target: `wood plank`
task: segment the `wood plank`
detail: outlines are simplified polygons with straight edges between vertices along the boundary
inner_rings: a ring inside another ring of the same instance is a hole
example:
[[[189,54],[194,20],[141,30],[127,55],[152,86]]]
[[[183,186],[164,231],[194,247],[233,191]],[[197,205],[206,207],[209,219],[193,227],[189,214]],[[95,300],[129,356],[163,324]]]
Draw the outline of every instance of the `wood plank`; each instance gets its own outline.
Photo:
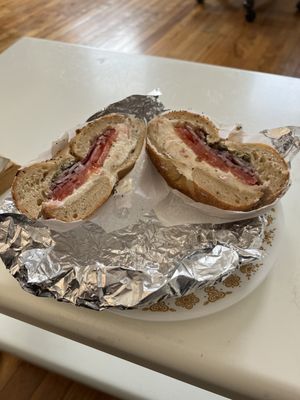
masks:
[[[2,392],[1,391],[15,373],[18,368],[21,364],[22,362],[21,360],[10,355],[6,353],[1,352],[0,355],[0,393]]]
[[[40,384],[42,380],[43,380],[47,373],[46,371],[25,362],[21,362],[21,363],[9,380],[0,392],[0,399],[28,400],[32,394]]]
[[[117,400],[117,398],[75,382],[70,379],[43,369],[21,360],[10,354],[0,352],[0,399],[17,400],[99,400]]]
[[[62,400],[72,384],[71,380],[56,374],[52,373],[47,373],[47,374],[40,384],[33,393],[29,400]]]
[[[73,383],[66,394],[63,398],[62,400],[117,400],[117,398],[111,396],[101,392],[97,392],[93,390],[88,388],[85,386],[78,383]]]

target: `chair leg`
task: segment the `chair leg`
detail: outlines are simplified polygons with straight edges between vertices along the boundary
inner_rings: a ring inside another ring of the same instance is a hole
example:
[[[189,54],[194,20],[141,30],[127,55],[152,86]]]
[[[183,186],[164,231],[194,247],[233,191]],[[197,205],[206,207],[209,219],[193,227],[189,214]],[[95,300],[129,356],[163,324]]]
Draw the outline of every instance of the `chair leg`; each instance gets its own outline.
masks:
[[[296,6],[299,12],[300,10],[300,1],[298,1],[296,5]]]
[[[256,13],[254,7],[254,0],[244,0],[244,7],[246,12],[245,17],[246,21],[251,22],[253,22],[254,21],[256,17]]]
[[[198,5],[199,4],[203,4],[204,2],[204,0],[197,0]]]

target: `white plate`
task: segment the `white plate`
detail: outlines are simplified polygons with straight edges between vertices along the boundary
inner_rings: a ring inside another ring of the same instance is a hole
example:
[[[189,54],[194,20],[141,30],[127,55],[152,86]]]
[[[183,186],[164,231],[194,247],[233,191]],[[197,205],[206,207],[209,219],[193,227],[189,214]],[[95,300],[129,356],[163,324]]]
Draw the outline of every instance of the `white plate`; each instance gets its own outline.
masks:
[[[189,295],[175,299],[171,299],[146,307],[133,310],[110,310],[110,312],[126,317],[143,320],[158,321],[175,321],[193,319],[206,316],[222,310],[238,302],[255,290],[265,279],[275,263],[277,258],[277,250],[281,235],[283,235],[284,225],[283,213],[281,203],[268,213],[268,223],[263,246],[265,250],[266,254],[262,263],[257,263],[242,267],[228,277],[222,282],[208,288],[200,289]]]

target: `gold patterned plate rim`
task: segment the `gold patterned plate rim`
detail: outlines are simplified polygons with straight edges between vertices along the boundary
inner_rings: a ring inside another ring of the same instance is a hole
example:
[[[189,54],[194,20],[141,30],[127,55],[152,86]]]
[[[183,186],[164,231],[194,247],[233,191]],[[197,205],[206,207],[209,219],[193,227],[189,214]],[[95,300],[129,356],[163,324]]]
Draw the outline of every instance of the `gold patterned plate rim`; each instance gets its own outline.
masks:
[[[263,262],[250,265],[245,265],[241,267],[223,281],[212,286],[197,290],[193,293],[183,297],[170,299],[153,304],[149,306],[133,310],[111,310],[110,312],[124,317],[143,320],[154,321],[176,321],[192,319],[203,317],[225,309],[237,303],[254,291],[264,280],[267,276],[276,262],[277,254],[278,256],[280,238],[283,232],[284,226],[283,211],[280,202],[276,208],[267,213],[268,222],[263,247],[265,251],[266,255]]]

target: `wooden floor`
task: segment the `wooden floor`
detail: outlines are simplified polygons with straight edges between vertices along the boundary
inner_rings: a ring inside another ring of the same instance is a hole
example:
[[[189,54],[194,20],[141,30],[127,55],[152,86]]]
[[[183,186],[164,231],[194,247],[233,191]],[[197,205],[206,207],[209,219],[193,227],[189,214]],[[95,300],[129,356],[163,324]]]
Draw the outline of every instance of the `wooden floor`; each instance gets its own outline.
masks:
[[[20,37],[24,35],[94,46],[104,49],[133,53],[145,53],[253,70],[296,76],[300,77],[300,15],[296,11],[296,0],[257,0],[257,20],[251,24],[245,22],[241,0],[205,0],[205,6],[197,4],[196,0],[0,0],[0,51],[4,50]]]
[[[253,70],[300,77],[300,15],[296,11],[296,0],[257,1],[257,19],[253,24],[245,23],[241,0],[206,0],[205,6],[198,5],[194,0],[0,0],[0,53],[22,36],[30,36],[93,46],[108,50],[132,53],[143,53]],[[0,353],[0,399],[27,400],[78,400],[111,399],[113,398],[31,365],[4,353]]]
[[[116,400],[116,398],[100,392],[91,389],[85,386],[58,375],[37,367],[6,353],[0,353],[0,399],[3,400]]]

